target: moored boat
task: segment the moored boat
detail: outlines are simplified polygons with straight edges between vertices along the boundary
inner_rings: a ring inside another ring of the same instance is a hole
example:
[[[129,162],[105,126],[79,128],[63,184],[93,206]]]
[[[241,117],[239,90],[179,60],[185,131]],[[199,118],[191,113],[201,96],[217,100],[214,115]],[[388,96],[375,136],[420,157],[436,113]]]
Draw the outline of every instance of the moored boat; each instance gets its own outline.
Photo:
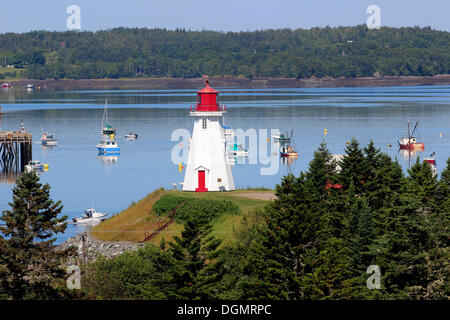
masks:
[[[98,145],[97,143],[97,148],[100,153],[120,153],[120,149],[117,143],[114,139],[102,139]]]
[[[104,213],[97,212],[92,208],[88,208],[90,209],[85,209],[85,211],[81,218],[74,218],[71,220],[75,223],[86,223],[99,222],[105,220],[108,214]]]
[[[408,120],[408,128],[405,136],[399,139],[398,142],[400,149],[404,149],[423,150],[425,147],[424,143],[418,141],[416,137],[413,136],[415,131],[416,131],[418,125],[417,121],[412,131],[410,129],[410,123]]]
[[[280,153],[281,157],[298,157],[298,153],[294,148],[293,146],[289,145],[285,146],[282,146],[280,149]]]
[[[124,137],[129,140],[134,140],[138,138],[138,134],[133,133],[129,132],[131,133],[125,135]]]
[[[44,165],[41,161],[37,160],[32,160],[26,165],[25,166],[25,170],[26,172],[30,172],[34,170],[35,171],[42,171],[44,166]]]
[[[41,141],[42,145],[47,146],[54,146],[58,145],[58,140],[57,140],[53,138],[53,134],[47,133],[45,131],[41,137]]]
[[[108,124],[107,103],[107,98],[105,101],[104,111],[102,121],[102,126],[101,133],[102,135],[106,135],[108,136],[112,134],[116,135],[116,129],[112,127],[112,126]]]

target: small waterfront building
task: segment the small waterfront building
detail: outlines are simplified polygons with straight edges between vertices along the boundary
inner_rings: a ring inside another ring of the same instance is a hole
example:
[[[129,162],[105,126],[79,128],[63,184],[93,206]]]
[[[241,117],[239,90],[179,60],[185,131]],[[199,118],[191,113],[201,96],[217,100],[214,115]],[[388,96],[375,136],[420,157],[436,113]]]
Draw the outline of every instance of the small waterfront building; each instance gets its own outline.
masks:
[[[209,80],[205,81],[206,87],[197,92],[197,104],[191,107],[190,116],[195,118],[192,136],[190,141],[188,158],[183,186],[183,191],[194,191],[198,192],[215,191],[226,191],[235,190],[231,167],[227,157],[224,129],[220,121],[223,115],[226,111],[226,107],[217,103],[218,91],[210,87]]]

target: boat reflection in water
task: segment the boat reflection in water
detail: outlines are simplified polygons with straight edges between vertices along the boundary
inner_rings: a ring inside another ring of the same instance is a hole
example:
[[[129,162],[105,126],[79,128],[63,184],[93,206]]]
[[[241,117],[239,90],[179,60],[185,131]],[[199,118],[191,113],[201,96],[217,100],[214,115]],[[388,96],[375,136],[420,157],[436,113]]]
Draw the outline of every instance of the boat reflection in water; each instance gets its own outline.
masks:
[[[115,166],[117,163],[119,158],[118,154],[99,153],[98,152],[98,157],[101,162],[107,167]]]
[[[421,149],[399,149],[399,154],[408,164],[408,168],[412,167],[411,166],[411,163],[416,161],[416,158],[425,150]]]

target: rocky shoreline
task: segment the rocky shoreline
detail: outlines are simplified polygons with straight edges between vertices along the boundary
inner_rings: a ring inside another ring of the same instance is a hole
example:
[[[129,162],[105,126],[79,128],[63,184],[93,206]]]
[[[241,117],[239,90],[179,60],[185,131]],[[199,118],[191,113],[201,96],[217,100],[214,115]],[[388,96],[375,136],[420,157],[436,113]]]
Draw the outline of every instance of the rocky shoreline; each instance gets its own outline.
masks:
[[[271,78],[267,77],[249,78],[215,77],[210,78],[216,88],[252,88],[256,89],[269,88],[311,88],[344,87],[369,87],[402,86],[443,85],[450,85],[450,74],[427,76],[390,76],[349,78],[341,77],[335,78],[331,77],[299,79],[295,78]],[[172,89],[197,89],[203,85],[203,79],[199,78],[144,78],[142,79],[64,79],[58,80],[52,79],[40,80],[26,79],[9,81],[17,88],[22,88],[31,83],[40,89],[55,90],[103,90],[126,89],[159,89],[163,90]]]
[[[143,246],[144,245],[126,241],[107,242],[99,240],[94,237],[87,231],[80,234],[75,235],[62,244],[57,246],[57,250],[64,250],[74,246],[77,250],[76,256],[72,257],[68,263],[69,264],[73,264],[77,261],[92,262],[96,260],[99,256],[103,256],[107,258],[112,258],[125,252],[129,251],[133,251]]]

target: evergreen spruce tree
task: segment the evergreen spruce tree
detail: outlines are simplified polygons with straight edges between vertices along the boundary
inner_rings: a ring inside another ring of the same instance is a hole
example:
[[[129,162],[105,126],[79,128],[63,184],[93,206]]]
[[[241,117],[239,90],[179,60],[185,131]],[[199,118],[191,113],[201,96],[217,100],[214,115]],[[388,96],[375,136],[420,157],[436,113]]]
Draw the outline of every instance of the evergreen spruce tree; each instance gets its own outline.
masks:
[[[437,193],[437,187],[438,185],[436,177],[433,175],[431,167],[426,161],[422,163],[418,157],[415,164],[408,170],[409,176],[407,180],[407,193],[412,197],[419,199],[424,206],[430,207],[434,207]]]
[[[4,226],[0,226],[0,231],[6,238],[0,238],[0,264],[3,268],[2,287],[7,298],[20,299],[36,298],[41,299],[54,298],[58,297],[58,289],[65,285],[66,272],[61,268],[62,259],[68,255],[70,251],[54,251],[55,234],[65,232],[67,216],[60,216],[62,206],[60,201],[55,202],[50,199],[50,188],[48,184],[43,185],[39,183],[39,177],[34,173],[24,173],[17,181],[13,191],[13,201],[9,204],[12,208],[3,212],[0,220],[4,221]]]
[[[345,150],[345,154],[340,164],[341,168],[340,176],[343,182],[345,187],[348,188],[350,184],[350,181],[353,181],[355,188],[357,194],[360,194],[362,191],[364,180],[363,182],[364,174],[364,168],[365,162],[364,155],[356,139],[352,139],[350,143]]]
[[[177,263],[176,268],[172,268],[177,272],[173,276],[176,283],[176,298],[183,299],[190,299],[205,298],[212,293],[209,284],[214,281],[214,272],[210,270],[219,269],[214,260],[218,255],[218,248],[221,242],[209,236],[211,229],[210,225],[203,225],[195,221],[195,217],[184,221],[184,229],[181,237],[174,237],[174,242],[169,243],[170,248],[168,249]]]
[[[330,184],[336,182],[336,163],[333,159],[331,154],[328,150],[325,142],[322,142],[318,150],[314,152],[314,156],[313,160],[309,164],[309,169],[307,173],[307,177],[308,183],[312,192],[318,196],[318,200],[322,199],[324,194],[328,192],[326,189],[327,184]]]

